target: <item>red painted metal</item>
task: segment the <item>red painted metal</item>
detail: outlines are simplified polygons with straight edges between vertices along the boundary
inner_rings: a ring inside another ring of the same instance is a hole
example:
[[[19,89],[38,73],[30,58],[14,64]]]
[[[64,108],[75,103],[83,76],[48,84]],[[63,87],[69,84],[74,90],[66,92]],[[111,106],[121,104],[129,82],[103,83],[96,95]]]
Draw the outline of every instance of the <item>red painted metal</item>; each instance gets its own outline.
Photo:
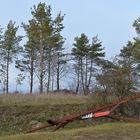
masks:
[[[110,111],[107,111],[103,112],[98,112],[93,114],[93,118],[96,118],[108,116],[111,112]]]

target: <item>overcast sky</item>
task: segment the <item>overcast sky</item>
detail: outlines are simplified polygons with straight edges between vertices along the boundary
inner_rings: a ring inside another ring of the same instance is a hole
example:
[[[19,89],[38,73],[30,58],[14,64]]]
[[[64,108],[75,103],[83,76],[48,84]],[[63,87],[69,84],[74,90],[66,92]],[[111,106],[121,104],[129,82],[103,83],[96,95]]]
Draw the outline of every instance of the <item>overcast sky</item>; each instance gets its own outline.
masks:
[[[132,26],[134,20],[140,16],[140,0],[1,0],[0,5],[0,26],[5,27],[10,20],[16,21],[18,26],[23,22],[27,22],[31,17],[31,8],[36,5],[40,2],[46,2],[47,5],[51,5],[53,15],[56,15],[61,10],[62,14],[66,14],[65,18],[63,23],[64,23],[65,28],[63,32],[63,36],[67,39],[66,44],[69,48],[72,47],[74,37],[78,36],[82,33],[85,33],[90,39],[97,34],[102,43],[105,48],[107,58],[110,58],[116,54],[118,54],[121,48],[126,44],[128,40],[132,40],[136,35],[134,28]],[[19,34],[24,34],[21,29]]]

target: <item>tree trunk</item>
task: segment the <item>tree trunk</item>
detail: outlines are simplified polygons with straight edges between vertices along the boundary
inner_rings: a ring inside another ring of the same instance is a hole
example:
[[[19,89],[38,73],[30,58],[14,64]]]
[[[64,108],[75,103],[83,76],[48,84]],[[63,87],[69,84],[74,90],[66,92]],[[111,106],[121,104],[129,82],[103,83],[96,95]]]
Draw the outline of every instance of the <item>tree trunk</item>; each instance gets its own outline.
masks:
[[[54,70],[54,66],[53,64],[52,71],[52,79],[51,77],[52,81],[51,86],[51,90],[54,91],[54,77],[55,73]]]
[[[43,51],[41,54],[41,60],[40,64],[41,62],[40,66],[41,70],[40,71],[40,93],[43,93],[43,82],[44,76],[43,72],[44,68],[44,55],[43,57],[44,53],[43,52],[45,51]]]
[[[40,75],[40,93],[43,93],[43,81],[42,78],[43,80],[43,75],[41,73]]]
[[[90,71],[88,82],[88,86],[89,86],[91,82],[92,74],[93,65],[93,61],[91,59]]]
[[[59,80],[59,71],[57,67],[57,91],[61,90],[60,89]]]
[[[88,81],[87,83],[88,79],[88,67],[87,54],[85,60],[86,58],[85,62],[86,61],[85,67],[86,65],[85,70],[86,68],[85,73],[85,95],[88,95],[89,90],[88,87]]]
[[[51,75],[51,50],[49,46],[49,52],[48,56],[49,54],[48,61],[48,76],[47,89],[47,93],[48,93],[50,89],[50,85]]]
[[[78,69],[77,79],[77,83],[76,90],[76,94],[78,94],[79,90],[79,84],[80,80],[79,75],[79,71]]]
[[[60,80],[60,72],[59,74],[60,68],[59,57],[58,55],[57,62],[57,91],[61,90],[60,89],[59,78]]]
[[[32,57],[31,59],[31,66],[30,79],[30,94],[32,94],[33,90],[33,82],[34,70],[34,61]]]
[[[7,58],[6,71],[6,94],[10,93],[9,92],[9,50],[8,53]]]
[[[42,33],[40,36],[40,93],[43,93],[43,86],[44,72],[44,51],[43,42]]]
[[[84,95],[85,93],[85,87],[84,83],[83,70],[83,61],[81,57],[80,70],[81,68],[81,80],[83,89]]]
[[[77,83],[76,90],[76,94],[78,94],[79,90],[80,78],[80,60],[78,60],[77,75]]]
[[[91,82],[92,74],[93,63],[92,59],[91,61],[90,68],[88,81],[87,86],[87,90],[89,93],[89,87]]]

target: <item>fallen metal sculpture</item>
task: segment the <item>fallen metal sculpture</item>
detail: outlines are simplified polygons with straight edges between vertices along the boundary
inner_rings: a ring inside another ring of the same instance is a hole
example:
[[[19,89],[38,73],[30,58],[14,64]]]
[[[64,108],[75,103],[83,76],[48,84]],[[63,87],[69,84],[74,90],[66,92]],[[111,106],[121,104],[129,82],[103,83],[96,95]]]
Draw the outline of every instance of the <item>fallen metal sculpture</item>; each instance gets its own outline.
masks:
[[[60,119],[52,120],[48,120],[47,123],[39,127],[35,128],[32,129],[27,131],[27,133],[31,133],[41,129],[53,126],[56,127],[52,130],[55,131],[59,129],[59,128],[63,128],[65,126],[69,123],[79,119],[83,119],[96,118],[106,117],[112,119],[120,121],[129,122],[140,122],[139,120],[132,118],[127,118],[111,115],[112,112],[120,106],[120,105],[125,104],[132,100],[135,100],[140,98],[140,95],[135,95],[137,96],[130,96],[129,98],[119,101],[118,102],[106,105],[100,107],[92,110],[86,111],[82,113],[73,115],[69,115],[64,117]],[[103,111],[106,110],[108,111]]]

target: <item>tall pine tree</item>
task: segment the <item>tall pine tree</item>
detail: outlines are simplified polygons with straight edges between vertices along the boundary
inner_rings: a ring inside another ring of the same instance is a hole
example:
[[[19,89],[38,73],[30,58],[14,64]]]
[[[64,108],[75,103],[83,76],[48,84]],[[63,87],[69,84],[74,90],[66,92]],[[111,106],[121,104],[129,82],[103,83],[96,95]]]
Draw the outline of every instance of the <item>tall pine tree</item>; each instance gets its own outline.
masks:
[[[76,37],[75,40],[74,46],[75,46],[72,50],[72,55],[74,56],[75,64],[75,70],[77,77],[77,82],[76,93],[78,93],[81,88],[85,96],[86,95],[89,93],[89,90],[91,83],[92,78],[95,77],[93,74],[95,70],[96,66],[94,65],[98,65],[100,61],[104,56],[105,55],[103,51],[103,49],[101,43],[98,39],[97,37],[94,37],[90,46],[89,41],[89,40],[87,36],[85,34],[81,34],[81,36],[80,37]]]
[[[1,58],[5,63],[4,62],[5,67],[6,79],[6,93],[10,92],[9,91],[9,67],[10,65],[13,61],[16,56],[16,55],[20,49],[19,42],[20,42],[22,37],[17,35],[18,27],[15,26],[15,22],[9,21],[9,23],[8,23],[6,31],[4,33],[3,42],[2,40],[2,45],[0,47],[0,52]]]

